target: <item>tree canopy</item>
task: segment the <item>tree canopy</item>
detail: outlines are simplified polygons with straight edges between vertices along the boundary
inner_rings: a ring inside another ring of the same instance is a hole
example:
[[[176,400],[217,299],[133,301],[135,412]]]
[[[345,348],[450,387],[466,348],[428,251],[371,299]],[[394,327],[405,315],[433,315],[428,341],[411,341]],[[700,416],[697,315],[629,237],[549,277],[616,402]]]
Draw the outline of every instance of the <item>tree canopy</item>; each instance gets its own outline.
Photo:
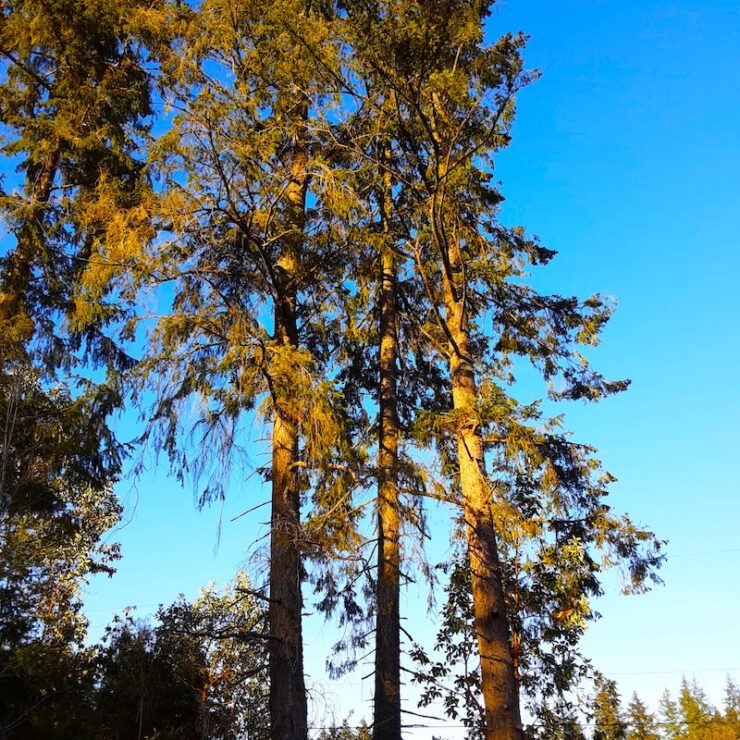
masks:
[[[510,740],[531,736],[576,732],[568,696],[594,669],[578,649],[608,567],[622,568],[629,591],[639,592],[658,580],[662,542],[605,503],[613,477],[601,467],[596,450],[568,435],[560,410],[570,401],[595,401],[626,390],[629,381],[607,379],[592,366],[589,353],[614,310],[613,302],[597,293],[585,298],[538,291],[530,273],[546,269],[556,255],[521,226],[503,223],[496,160],[511,140],[517,93],[538,78],[524,63],[525,35],[506,32],[486,40],[493,0],[205,0],[193,4],[173,0],[7,0],[0,15],[2,149],[7,171],[0,203],[10,242],[0,264],[0,386],[4,429],[0,483],[0,599],[3,658],[16,678],[39,650],[57,650],[87,712],[106,707],[106,736],[225,737],[268,732],[274,740],[309,737],[302,629],[307,580],[320,609],[348,630],[331,665],[353,666],[357,650],[372,647],[375,661],[374,739],[401,738],[403,670],[423,686],[422,706],[440,700],[449,717],[461,718],[474,736]],[[113,414],[135,406],[145,421],[141,443],[165,453],[176,478],[195,484],[201,506],[229,495],[233,470],[244,463],[250,421],[269,425],[269,463],[258,470],[270,489],[268,568],[263,581],[160,610],[155,628],[125,619],[113,625],[92,671],[85,648],[78,590],[90,573],[108,570],[118,551],[101,543],[121,513],[112,491],[129,448],[115,437]],[[421,646],[401,625],[401,589],[414,571],[430,581],[448,577],[436,646]],[[644,709],[632,702],[630,731],[611,681],[598,679],[595,738],[628,738]],[[430,498],[448,515],[454,543],[450,562],[430,564],[424,554]],[[25,681],[3,726],[11,727],[62,690]],[[687,686],[677,705],[665,703],[676,727],[700,725],[709,709]],[[517,374],[526,363],[543,379],[541,401],[520,400]]]

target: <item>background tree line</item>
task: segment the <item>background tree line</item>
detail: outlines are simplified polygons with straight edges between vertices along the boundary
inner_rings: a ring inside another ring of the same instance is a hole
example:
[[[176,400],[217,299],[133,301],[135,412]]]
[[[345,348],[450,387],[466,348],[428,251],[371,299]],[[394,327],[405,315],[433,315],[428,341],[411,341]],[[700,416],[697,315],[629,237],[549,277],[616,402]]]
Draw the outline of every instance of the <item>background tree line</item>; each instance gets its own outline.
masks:
[[[717,708],[711,704],[700,684],[696,680],[688,681],[684,676],[676,698],[666,689],[661,698],[657,712],[651,711],[635,692],[626,704],[620,695],[616,682],[598,674],[593,683],[590,697],[564,711],[550,714],[546,719],[546,737],[558,740],[699,740],[734,740],[740,736],[740,690],[729,676],[727,680],[722,708]],[[352,727],[348,719],[342,725],[322,733],[322,740],[361,740],[370,736],[363,725]]]
[[[593,726],[592,737],[596,740],[661,740],[693,739],[700,740],[732,740],[740,735],[740,690],[728,676],[722,709],[718,709],[709,702],[702,688],[695,680],[689,682],[684,676],[676,699],[665,689],[657,712],[651,712],[637,694],[633,693],[626,707],[620,697],[616,682],[600,677],[596,679],[591,722]]]
[[[138,407],[146,422],[139,444],[167,453],[174,475],[195,482],[202,506],[225,495],[230,469],[242,459],[246,420],[257,415],[271,426],[270,463],[260,471],[271,490],[268,578],[254,589],[266,609],[267,627],[228,636],[250,651],[260,642],[268,655],[270,737],[303,738],[309,735],[302,634],[303,599],[310,597],[350,635],[328,659],[335,673],[353,667],[359,650],[375,650],[374,738],[401,737],[403,671],[424,687],[423,702],[442,701],[446,711],[486,738],[524,738],[521,705],[537,721],[567,705],[567,694],[592,668],[578,650],[605,567],[623,567],[629,591],[647,588],[662,560],[659,540],[604,503],[610,481],[591,448],[564,432],[558,403],[605,398],[628,387],[595,371],[586,356],[614,308],[608,299],[541,293],[528,276],[556,256],[520,227],[501,224],[495,155],[509,143],[517,93],[537,76],[523,66],[524,35],[507,33],[486,44],[483,29],[494,3],[468,0],[280,0],[205,0],[200,4],[161,0],[4,0],[0,30],[4,74],[0,90],[6,177],[0,201],[10,240],[1,267],[0,316],[4,422],[2,484],[4,650],[49,646],[80,657],[79,585],[93,572],[109,569],[117,553],[100,542],[120,513],[111,491],[133,446],[115,438],[111,419],[123,409]],[[447,598],[436,646],[422,646],[401,629],[399,590],[415,572],[431,585],[444,580]],[[137,662],[178,647],[159,633],[123,625],[113,629],[113,660]],[[449,562],[429,563],[424,555],[429,499],[447,507],[455,546]],[[544,400],[519,401],[516,369],[531,364],[546,383]],[[91,679],[102,702],[107,678]]]

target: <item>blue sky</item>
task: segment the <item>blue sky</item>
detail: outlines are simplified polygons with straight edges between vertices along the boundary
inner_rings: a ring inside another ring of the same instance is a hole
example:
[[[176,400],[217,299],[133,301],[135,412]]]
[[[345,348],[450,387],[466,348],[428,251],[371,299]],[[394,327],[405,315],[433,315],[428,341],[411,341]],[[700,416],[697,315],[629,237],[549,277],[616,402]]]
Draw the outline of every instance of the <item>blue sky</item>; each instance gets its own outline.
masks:
[[[726,0],[659,2],[631,0],[510,0],[500,5],[489,25],[490,37],[506,30],[522,30],[531,35],[526,57],[544,76],[521,94],[512,147],[499,158],[497,175],[503,182],[505,222],[522,224],[560,254],[535,280],[544,290],[584,296],[596,291],[616,297],[620,305],[592,359],[608,376],[633,379],[628,392],[598,405],[574,404],[565,408],[568,425],[579,439],[597,445],[607,468],[619,478],[610,503],[650,526],[669,543],[664,585],[641,597],[619,597],[616,577],[597,607],[603,616],[586,637],[585,649],[602,671],[617,679],[626,697],[634,688],[653,704],[664,686],[676,690],[682,673],[695,676],[718,702],[727,672],[740,681],[740,599],[737,573],[740,566],[740,452],[738,370],[740,366],[738,282],[740,275],[740,4]],[[259,553],[251,545],[268,513],[266,508],[231,522],[243,510],[268,498],[267,488],[235,476],[232,497],[223,505],[198,513],[191,493],[152,468],[150,474],[119,486],[131,521],[114,536],[122,542],[124,557],[113,580],[96,580],[89,589],[88,611],[95,635],[114,612],[136,603],[142,616],[182,592],[191,597],[210,580],[226,581],[241,563],[260,568]],[[355,707],[357,719],[370,704],[369,666],[338,686],[322,679],[323,647],[333,636],[331,629],[309,618],[306,627],[308,669],[318,696],[334,698],[338,719]],[[405,600],[410,625],[430,623],[423,606],[413,594]],[[257,442],[253,460],[261,465]],[[254,428],[255,441],[266,430]]]
[[[616,297],[620,305],[593,359],[610,376],[632,378],[629,392],[596,406],[575,405],[566,412],[570,429],[599,448],[608,469],[619,478],[611,500],[669,541],[669,560],[662,573],[666,585],[643,597],[606,596],[598,606],[604,617],[591,630],[584,645],[602,670],[618,679],[625,693],[635,688],[653,700],[663,686],[677,686],[681,672],[695,675],[719,701],[725,671],[740,676],[738,569],[740,565],[740,494],[737,372],[740,356],[737,342],[740,209],[740,4],[733,2],[510,1],[494,16],[491,29],[520,28],[531,35],[527,58],[544,76],[521,95],[512,148],[500,158],[499,173],[506,194],[505,217],[528,227],[560,255],[540,279],[549,290],[582,294],[597,291]]]

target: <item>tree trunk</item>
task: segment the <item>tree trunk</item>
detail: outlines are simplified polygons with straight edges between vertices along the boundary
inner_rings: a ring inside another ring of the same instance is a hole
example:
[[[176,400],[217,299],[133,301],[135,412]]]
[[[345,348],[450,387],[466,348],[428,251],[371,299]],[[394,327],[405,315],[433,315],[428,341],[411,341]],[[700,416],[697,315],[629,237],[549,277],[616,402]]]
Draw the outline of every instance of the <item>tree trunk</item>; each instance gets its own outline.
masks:
[[[308,736],[302,636],[302,566],[299,546],[300,524],[300,494],[296,472],[298,453],[298,429],[297,420],[289,403],[278,395],[275,399],[272,447],[272,496],[269,622],[271,635],[277,638],[270,641],[270,702],[271,740],[305,740]],[[298,343],[296,308],[299,256],[303,241],[307,179],[307,153],[305,139],[305,125],[308,109],[304,106],[300,120],[294,123],[296,127],[290,164],[290,179],[285,191],[287,225],[291,233],[286,237],[282,255],[278,261],[275,310],[275,341],[277,345],[296,347]]]
[[[380,315],[379,319],[380,341],[378,488],[378,558],[377,567],[375,677],[373,740],[401,740],[400,671],[400,619],[399,602],[400,580],[400,521],[397,476],[398,442],[399,433],[397,411],[396,367],[398,350],[397,346],[395,300],[395,262],[389,239],[386,239],[381,257]],[[390,192],[390,182],[386,172],[381,204],[384,232],[389,233],[388,217]]]
[[[300,518],[299,496],[293,464],[297,454],[297,430],[294,422],[277,412],[275,416],[273,431],[271,547],[269,621],[271,633],[276,639],[270,641],[270,697],[271,739],[276,740],[300,740],[307,738],[307,708],[303,668],[302,630],[301,561],[298,545]]]
[[[462,300],[456,297],[448,285],[446,291],[446,312],[452,340],[450,363],[454,409],[460,416],[457,428],[457,440],[464,519],[467,531],[468,561],[470,568],[475,621],[481,666],[482,693],[484,697],[487,740],[523,740],[517,685],[492,508],[493,502],[486,476],[482,441],[476,412],[477,390],[469,343],[469,333]]]

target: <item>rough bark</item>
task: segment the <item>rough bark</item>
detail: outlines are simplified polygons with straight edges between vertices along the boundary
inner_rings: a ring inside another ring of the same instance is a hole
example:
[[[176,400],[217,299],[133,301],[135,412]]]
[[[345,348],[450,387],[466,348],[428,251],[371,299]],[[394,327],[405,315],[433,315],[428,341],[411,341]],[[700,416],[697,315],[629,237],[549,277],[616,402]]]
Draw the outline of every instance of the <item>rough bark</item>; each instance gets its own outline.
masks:
[[[481,667],[481,677],[486,721],[485,736],[487,740],[524,740],[520,714],[518,691],[493,514],[491,491],[486,477],[483,446],[476,414],[477,393],[475,372],[470,353],[469,336],[463,300],[448,283],[446,291],[446,317],[451,336],[450,363],[454,409],[458,415],[457,440],[463,512],[467,533],[468,564],[470,569],[475,622]]]
[[[400,523],[397,474],[399,426],[397,415],[397,392],[396,367],[398,350],[396,333],[395,262],[390,243],[387,239],[381,257],[381,272],[379,319],[380,341],[378,487],[378,509],[377,514],[378,542],[376,617],[375,680],[373,733],[374,740],[401,740],[400,658],[400,613],[399,602],[400,580]],[[390,183],[386,174],[381,204],[384,232],[389,233],[388,215],[390,191]]]
[[[275,740],[296,740],[307,737],[307,711],[303,665],[302,633],[301,560],[297,544],[299,525],[299,498],[293,466],[297,451],[297,431],[294,423],[278,413],[275,418],[273,432],[271,551],[269,620],[271,634],[277,638],[270,641],[270,697],[271,737]]]
[[[275,408],[272,445],[272,495],[269,623],[271,633],[276,639],[270,641],[270,699],[271,740],[302,740],[308,737],[302,634],[302,568],[299,544],[300,526],[300,495],[296,473],[298,453],[298,425],[289,402],[278,394],[274,399]],[[297,346],[296,288],[299,266],[299,256],[303,241],[307,178],[307,158],[304,123],[307,112],[305,108],[294,139],[290,165],[290,180],[285,191],[287,224],[291,230],[277,265],[277,278],[275,312],[275,343],[285,346]]]

